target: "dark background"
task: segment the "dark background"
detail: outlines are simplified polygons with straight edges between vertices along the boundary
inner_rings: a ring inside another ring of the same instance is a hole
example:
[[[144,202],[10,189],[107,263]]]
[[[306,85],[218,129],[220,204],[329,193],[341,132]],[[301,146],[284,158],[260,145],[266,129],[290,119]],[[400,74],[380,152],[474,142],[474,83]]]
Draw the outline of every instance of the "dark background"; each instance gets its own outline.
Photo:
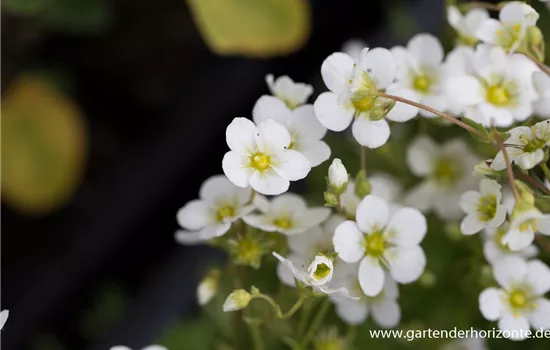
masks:
[[[35,18],[2,13],[2,91],[6,89],[17,74],[37,65],[63,73],[73,97],[84,113],[89,137],[87,161],[84,179],[70,203],[53,214],[40,217],[22,216],[2,203],[2,309],[10,309],[10,318],[2,333],[2,349],[57,349],[60,342],[68,349],[104,350],[115,344],[124,344],[137,349],[154,341],[166,326],[183,315],[194,312],[197,269],[201,262],[220,258],[209,249],[181,247],[174,242],[173,234],[177,227],[175,212],[186,202],[196,197],[200,184],[208,177],[221,172],[221,160],[226,150],[225,127],[234,117],[249,117],[254,103],[260,95],[268,92],[264,79],[267,73],[290,75],[297,82],[318,83],[320,65],[325,57],[338,49],[348,38],[363,37],[371,45],[389,46],[403,42],[413,33],[395,34],[401,24],[388,16],[394,7],[401,6],[412,16],[419,31],[439,32],[444,21],[442,0],[399,1],[395,0],[312,0],[312,33],[307,45],[290,56],[265,60],[236,57],[220,57],[210,52],[199,35],[184,0],[118,0],[112,2],[113,22],[105,32],[84,35],[43,28]],[[113,288],[127,298],[122,318],[98,331],[94,338],[82,334],[82,318],[105,289]]]

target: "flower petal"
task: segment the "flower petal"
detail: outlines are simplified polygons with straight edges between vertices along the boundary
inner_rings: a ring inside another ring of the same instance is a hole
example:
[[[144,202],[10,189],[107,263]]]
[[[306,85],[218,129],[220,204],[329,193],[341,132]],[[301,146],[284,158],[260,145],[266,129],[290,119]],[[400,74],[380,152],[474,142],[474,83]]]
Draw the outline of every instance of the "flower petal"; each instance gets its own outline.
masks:
[[[530,320],[533,328],[538,330],[543,329],[547,330],[550,329],[550,301],[545,298],[540,298],[536,300],[536,308],[530,316]]]
[[[526,334],[530,327],[528,319],[524,316],[516,317],[510,314],[506,315],[499,319],[498,324],[499,329],[502,330],[504,335],[510,335],[510,340],[522,340],[526,338]]]
[[[292,128],[300,133],[300,135],[305,136],[312,139],[318,140],[323,138],[326,134],[327,130],[319,121],[316,117],[314,108],[312,104],[308,104],[299,107],[292,111],[291,122]]]
[[[373,304],[372,309],[372,313],[374,321],[379,325],[384,328],[391,328],[395,327],[399,323],[401,316],[401,310],[397,301],[390,299],[385,299],[380,302]]]
[[[230,149],[240,154],[247,154],[254,149],[256,144],[254,136],[255,129],[256,127],[252,121],[248,119],[244,118],[235,118],[228,126],[226,130],[226,141]]]
[[[504,305],[502,303],[502,292],[495,288],[486,288],[479,296],[479,307],[482,314],[484,318],[490,321],[495,321],[501,317],[504,309]]]
[[[330,158],[331,150],[327,143],[318,140],[306,139],[302,139],[292,148],[300,153],[304,155],[310,163],[313,168],[319,165]]]
[[[364,50],[360,59],[361,68],[370,76],[378,89],[385,89],[392,83],[396,75],[396,67],[393,55],[390,51],[384,48],[376,48],[368,50],[369,51]]]
[[[254,122],[258,125],[264,121],[271,119],[275,120],[283,125],[287,126],[290,119],[292,113],[283,101],[273,96],[263,95],[258,99],[253,108],[252,114]]]
[[[214,203],[221,198],[225,199],[226,198],[231,200],[236,199],[238,203],[237,204],[241,206],[249,202],[251,193],[251,189],[247,187],[243,189],[235,186],[232,182],[231,183],[225,175],[217,175],[209,178],[201,185],[199,192],[199,197],[204,200],[210,203]]]
[[[550,268],[540,260],[533,260],[528,262],[527,263],[527,278],[531,286],[534,295],[544,295],[550,291]]]
[[[410,39],[407,46],[408,51],[414,56],[419,65],[424,66],[436,66],[440,64],[443,60],[443,49],[441,44],[438,39],[434,36],[430,34],[420,33],[422,34],[417,34]]]
[[[390,134],[390,128],[386,120],[371,121],[364,118],[357,118],[353,124],[352,129],[353,134],[358,143],[366,147],[371,148],[376,148],[380,147],[386,143],[389,138]]]
[[[368,296],[373,297],[377,295],[382,291],[384,283],[385,274],[377,259],[372,258],[368,257],[364,257],[361,261],[359,265],[359,269],[358,274],[359,283],[364,293]]]
[[[485,92],[483,87],[479,80],[472,76],[468,75],[460,75],[448,79],[444,86],[447,97],[448,100],[452,100],[453,102],[463,106],[468,106],[475,105],[483,101]]]
[[[492,44],[496,44],[498,39],[497,39],[499,31],[503,30],[502,25],[499,21],[495,19],[490,18],[480,24],[475,34],[477,38],[484,42]]]
[[[235,151],[230,151],[225,154],[222,162],[222,166],[224,173],[231,182],[237,186],[242,188],[246,188],[249,184],[249,180],[253,173],[253,168],[249,167],[249,159]]]
[[[349,84],[348,80],[349,80],[352,74],[354,59],[345,53],[340,52],[336,52],[327,57],[323,62],[321,68],[321,74],[324,82],[328,89],[336,93],[342,93]]]
[[[440,152],[437,144],[428,137],[420,136],[415,139],[409,146],[407,153],[407,163],[412,173],[418,176],[425,176],[430,174],[433,170],[434,163]]]
[[[267,195],[278,195],[287,191],[290,184],[289,180],[285,179],[272,170],[270,168],[262,173],[255,171],[252,174],[249,181],[252,188],[256,191],[262,194]]]
[[[516,283],[521,282],[528,272],[526,262],[522,258],[515,256],[508,256],[497,262],[493,267],[493,272],[495,280],[499,283],[499,285],[507,289],[512,287]]]
[[[396,102],[394,106],[391,110],[386,116],[389,120],[397,122],[405,122],[414,118],[418,114],[419,110],[418,108],[405,103],[400,102]],[[387,90],[387,94],[404,98],[409,100],[413,102],[419,102],[417,94],[413,91],[407,88],[403,88],[393,83]]]
[[[362,231],[367,233],[372,231],[375,228],[380,229],[385,227],[388,222],[389,216],[389,208],[386,201],[373,195],[366,195],[357,207],[356,216],[356,221],[358,226]]]
[[[314,103],[314,109],[316,117],[323,126],[332,131],[342,131],[349,126],[353,118],[355,111],[351,105],[346,105],[340,98],[338,94],[330,92],[325,92],[318,96],[318,97]]]
[[[427,180],[422,182],[411,190],[406,197],[404,201],[405,204],[413,207],[423,212],[429,211],[434,205],[434,200],[439,193],[439,190],[432,181]]]
[[[255,130],[255,138],[257,145],[259,151],[269,154],[272,154],[284,151],[291,144],[291,136],[287,129],[280,123],[272,119],[269,119],[259,123]]]
[[[333,240],[334,250],[343,261],[350,263],[358,262],[364,255],[364,248],[361,243],[364,237],[364,235],[359,229],[356,223],[352,221],[345,221],[337,227],[334,233]]]
[[[194,231],[199,230],[213,222],[211,215],[211,210],[206,202],[201,200],[194,200],[189,202],[178,211],[176,216],[179,225],[184,228],[188,230]]]
[[[369,311],[366,303],[358,301],[352,300],[343,300],[335,304],[335,310],[337,315],[345,322],[350,325],[359,325],[363,323],[367,319]]]
[[[465,213],[473,213],[477,212],[477,208],[479,204],[481,198],[481,194],[479,192],[475,191],[466,191],[461,197],[460,203],[459,204],[462,209]]]
[[[391,218],[385,231],[390,233],[389,241],[399,246],[411,246],[418,245],[424,237],[427,231],[427,224],[426,219],[422,213],[416,209],[412,208],[401,208]]]
[[[319,225],[323,222],[330,216],[331,212],[330,208],[320,207],[311,208],[306,211],[304,215],[299,218],[302,226],[308,228],[313,227]]]
[[[388,260],[390,267],[390,273],[396,282],[404,284],[410,283],[417,280],[423,274],[426,264],[426,258],[424,252],[420,246],[401,247],[401,246],[388,248],[384,256]]]
[[[311,169],[311,165],[307,158],[302,154],[296,151],[292,150],[286,150],[278,155],[276,160],[272,166],[276,173],[283,178],[292,181],[296,181],[305,178]]]
[[[477,233],[480,231],[485,228],[485,222],[480,221],[479,217],[477,213],[471,213],[467,215],[466,216],[462,221],[460,227],[462,234],[467,235],[472,235]]]
[[[243,221],[248,225],[266,232],[274,232],[279,229],[274,225],[272,220],[268,216],[260,214],[251,214],[243,217]]]

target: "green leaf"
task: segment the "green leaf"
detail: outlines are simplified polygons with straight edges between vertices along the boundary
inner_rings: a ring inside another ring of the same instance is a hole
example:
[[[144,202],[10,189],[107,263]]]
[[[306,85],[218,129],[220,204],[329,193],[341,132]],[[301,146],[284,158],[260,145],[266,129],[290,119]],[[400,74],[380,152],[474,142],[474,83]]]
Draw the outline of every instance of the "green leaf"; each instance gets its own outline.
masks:
[[[2,200],[14,209],[26,214],[42,215],[52,212],[65,204],[71,198],[80,182],[84,168],[87,138],[84,122],[77,106],[69,99],[54,88],[49,82],[38,76],[25,75],[18,78],[7,92],[2,104],[2,128],[1,132],[2,158]]]
[[[472,138],[473,137],[477,140],[484,143],[490,143],[492,139],[490,134],[488,130],[482,125],[481,124],[470,119],[462,116],[461,120],[466,124],[470,126],[484,135],[484,137],[483,138],[475,134],[471,133]]]
[[[289,0],[187,0],[199,29],[208,46],[215,52],[223,55],[240,54],[258,57],[265,57],[288,54],[300,48],[305,42],[309,35],[310,19],[309,3],[307,1]]]

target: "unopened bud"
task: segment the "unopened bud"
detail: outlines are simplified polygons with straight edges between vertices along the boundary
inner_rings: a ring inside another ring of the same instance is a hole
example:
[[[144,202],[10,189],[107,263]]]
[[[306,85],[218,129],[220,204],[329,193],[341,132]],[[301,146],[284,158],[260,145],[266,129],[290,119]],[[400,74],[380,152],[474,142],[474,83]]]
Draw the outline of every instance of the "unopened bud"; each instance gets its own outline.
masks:
[[[371,186],[366,176],[366,171],[362,170],[357,173],[357,174],[355,178],[356,185],[355,189],[355,193],[358,197],[362,199],[363,198],[367,195],[371,193]]]
[[[501,176],[501,175],[500,171],[495,170],[490,167],[491,160],[487,160],[481,162],[474,167],[474,170],[473,175],[483,178],[491,179],[496,180],[500,180]]]
[[[330,207],[335,207],[339,205],[339,203],[338,196],[331,192],[326,191],[325,193],[324,191],[325,206]]]
[[[223,311],[225,312],[236,311],[244,308],[248,305],[252,298],[250,293],[243,289],[237,289],[232,292],[227,298],[223,305]]]
[[[219,281],[221,274],[220,270],[216,269],[212,269],[202,280],[199,284],[197,288],[197,298],[199,305],[206,305],[216,294],[218,290]]]
[[[514,184],[519,194],[520,198],[520,200],[534,207],[535,199],[533,192],[528,186],[519,180],[515,180]]]
[[[538,27],[534,26],[530,26],[527,30],[526,34],[527,48],[528,53],[532,54],[540,62],[544,62],[545,56],[544,38],[542,32]]]
[[[346,190],[349,179],[349,175],[345,167],[342,163],[340,159],[335,158],[329,168],[328,173],[328,183],[329,191],[337,195],[342,194]]]
[[[369,120],[375,121],[380,120],[386,117],[387,114],[392,110],[396,103],[395,99],[390,101],[384,102],[382,105],[373,107],[374,108],[370,111]]]

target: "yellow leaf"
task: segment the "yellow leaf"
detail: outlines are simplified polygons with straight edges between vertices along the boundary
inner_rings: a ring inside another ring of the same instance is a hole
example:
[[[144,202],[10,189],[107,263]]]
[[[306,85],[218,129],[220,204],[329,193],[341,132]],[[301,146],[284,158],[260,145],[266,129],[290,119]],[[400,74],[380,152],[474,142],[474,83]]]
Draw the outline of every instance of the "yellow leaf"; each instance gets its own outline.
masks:
[[[305,42],[309,35],[310,19],[310,8],[307,0],[187,0],[199,29],[205,41],[214,52],[224,55],[240,54],[258,57],[264,57],[288,54],[300,48]]]
[[[80,181],[84,166],[86,146],[86,136],[84,123],[80,112],[70,99],[58,92],[45,80],[37,76],[24,75],[18,78],[7,92],[2,102],[1,156],[2,176],[2,200],[15,209],[25,214],[42,215],[55,210],[66,203],[71,197]]]

